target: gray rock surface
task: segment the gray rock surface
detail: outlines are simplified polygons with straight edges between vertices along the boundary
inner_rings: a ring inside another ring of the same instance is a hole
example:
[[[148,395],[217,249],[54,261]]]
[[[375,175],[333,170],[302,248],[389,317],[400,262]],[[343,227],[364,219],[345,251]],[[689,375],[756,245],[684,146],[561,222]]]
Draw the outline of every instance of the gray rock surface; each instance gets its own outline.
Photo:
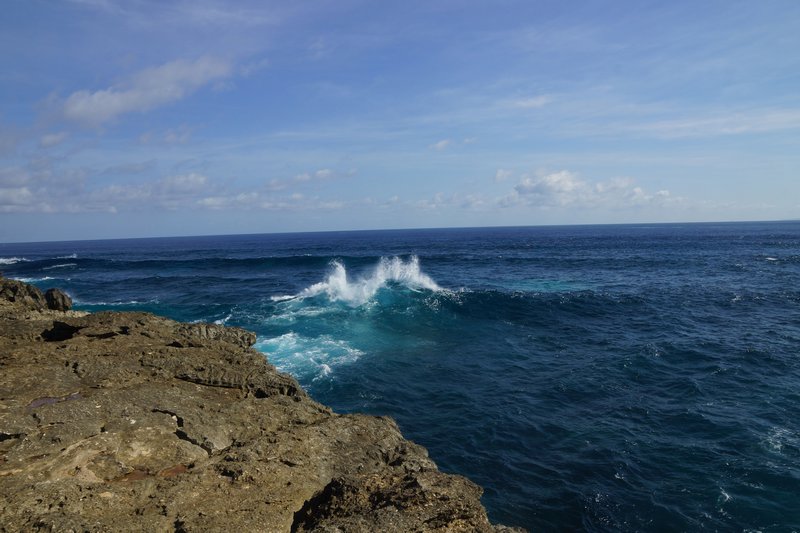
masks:
[[[252,347],[256,336],[244,330],[207,324],[183,324],[145,313],[82,313],[50,310],[40,290],[0,277],[0,530],[5,531],[366,531],[510,531],[490,524],[480,503],[481,489],[463,477],[440,473],[423,448],[404,439],[391,418],[339,414],[310,399],[293,378],[278,372]]]

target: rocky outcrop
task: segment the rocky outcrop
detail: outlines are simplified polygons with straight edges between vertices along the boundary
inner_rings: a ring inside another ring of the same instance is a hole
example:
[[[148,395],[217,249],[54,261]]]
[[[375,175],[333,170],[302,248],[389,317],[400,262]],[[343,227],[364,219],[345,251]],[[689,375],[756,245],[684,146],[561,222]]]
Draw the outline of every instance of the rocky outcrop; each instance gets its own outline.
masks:
[[[46,309],[62,311],[68,311],[72,306],[72,301],[69,296],[59,289],[52,288],[48,290],[43,294],[41,290],[34,286],[20,281],[6,279],[0,276],[0,300],[6,302],[15,303],[19,309],[26,310],[41,310]]]
[[[279,373],[252,347],[256,336],[244,330],[206,324],[183,324],[145,313],[106,313],[86,314],[50,310],[38,289],[0,277],[0,531],[34,530],[67,531],[508,531],[489,523],[479,500],[481,489],[465,478],[440,473],[423,448],[404,439],[392,419],[359,415],[339,415],[309,398],[292,377]]]
[[[67,311],[71,309],[72,305],[72,300],[68,295],[59,289],[55,288],[50,288],[44,294],[44,298],[49,309],[60,311]]]

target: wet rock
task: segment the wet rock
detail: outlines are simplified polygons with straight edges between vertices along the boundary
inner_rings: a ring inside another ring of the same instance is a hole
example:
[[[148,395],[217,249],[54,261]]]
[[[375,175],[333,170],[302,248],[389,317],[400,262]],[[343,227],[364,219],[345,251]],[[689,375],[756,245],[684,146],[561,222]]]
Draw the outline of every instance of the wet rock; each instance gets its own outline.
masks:
[[[72,306],[72,300],[68,295],[59,289],[55,288],[51,288],[45,292],[44,297],[48,308],[52,310],[63,311],[68,311]]]
[[[338,414],[310,399],[293,378],[276,371],[252,346],[256,336],[243,330],[208,324],[183,324],[145,313],[97,313],[84,316],[49,310],[41,291],[21,283],[0,278],[0,491],[5,501],[0,508],[0,531],[43,529],[55,531],[217,531],[508,531],[489,522],[479,500],[481,489],[462,477],[440,473],[423,448],[404,439],[391,418]]]

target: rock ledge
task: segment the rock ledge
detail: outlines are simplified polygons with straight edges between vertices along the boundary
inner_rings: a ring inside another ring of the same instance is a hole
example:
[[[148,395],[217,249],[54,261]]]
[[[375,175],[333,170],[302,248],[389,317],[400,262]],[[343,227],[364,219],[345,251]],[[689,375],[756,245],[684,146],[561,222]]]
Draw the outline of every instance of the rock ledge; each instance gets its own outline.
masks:
[[[293,378],[276,371],[260,353],[251,348],[256,336],[244,330],[206,324],[183,324],[145,313],[78,313],[66,310],[72,302],[60,290],[46,297],[35,287],[0,277],[0,461],[0,530],[101,531],[422,531],[513,531],[490,523],[479,501],[481,489],[465,478],[439,472],[424,448],[404,439],[391,418],[340,414],[310,399]]]

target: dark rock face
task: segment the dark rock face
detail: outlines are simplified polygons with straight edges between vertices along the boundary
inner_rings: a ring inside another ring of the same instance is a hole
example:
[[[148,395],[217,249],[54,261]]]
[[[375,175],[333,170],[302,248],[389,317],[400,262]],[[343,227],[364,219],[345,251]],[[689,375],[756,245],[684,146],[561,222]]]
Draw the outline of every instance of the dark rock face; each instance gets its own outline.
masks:
[[[207,324],[183,324],[144,313],[100,313],[89,315],[49,310],[35,288],[0,278],[0,495],[0,532],[38,529],[54,531],[382,531],[509,531],[489,523],[479,500],[481,489],[465,478],[440,473],[423,448],[404,439],[392,419],[359,415],[339,415],[310,399],[292,377],[277,372],[252,346],[256,336],[243,330]]]
[[[67,311],[71,309],[72,305],[72,299],[60,289],[52,288],[45,292],[44,297],[48,308],[52,310],[63,311]]]
[[[47,307],[47,303],[43,294],[37,287],[18,281],[0,277],[0,300],[4,300],[12,303],[16,303],[27,309],[39,310]]]

